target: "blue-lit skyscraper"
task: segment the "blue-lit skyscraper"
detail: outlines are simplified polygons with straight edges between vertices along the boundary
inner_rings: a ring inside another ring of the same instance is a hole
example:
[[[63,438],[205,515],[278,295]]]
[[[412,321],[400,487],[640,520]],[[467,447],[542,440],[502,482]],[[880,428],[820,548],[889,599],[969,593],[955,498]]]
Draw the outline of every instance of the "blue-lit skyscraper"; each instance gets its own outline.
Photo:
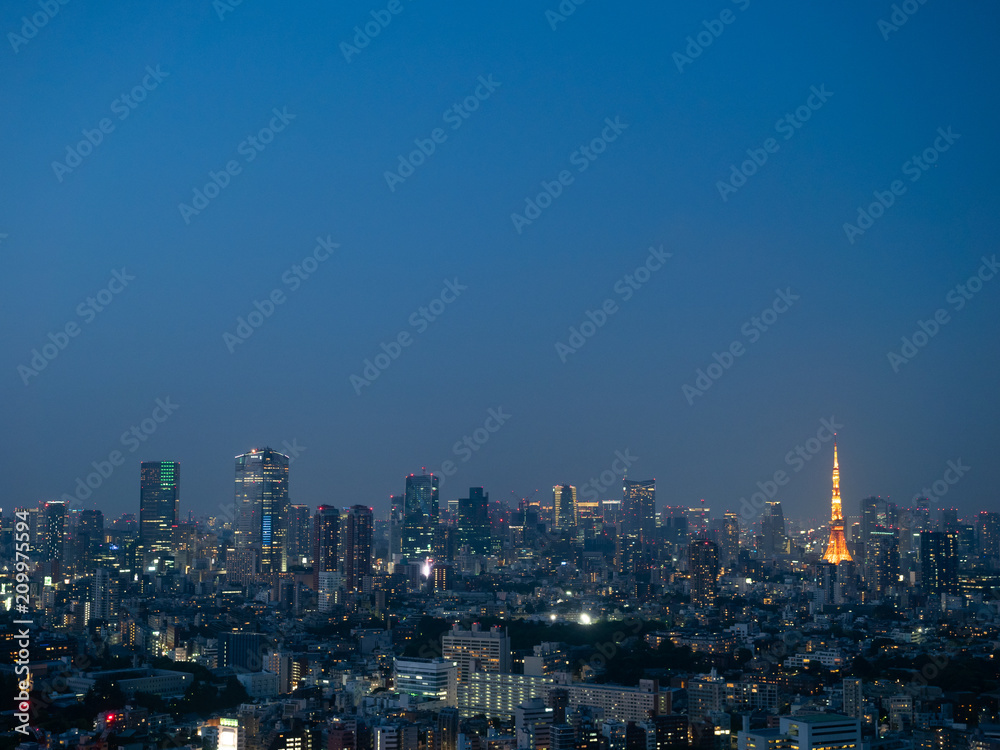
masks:
[[[285,572],[288,568],[287,526],[289,505],[288,490],[289,457],[269,448],[257,449],[235,457],[235,544],[237,549],[260,549],[261,573]]]

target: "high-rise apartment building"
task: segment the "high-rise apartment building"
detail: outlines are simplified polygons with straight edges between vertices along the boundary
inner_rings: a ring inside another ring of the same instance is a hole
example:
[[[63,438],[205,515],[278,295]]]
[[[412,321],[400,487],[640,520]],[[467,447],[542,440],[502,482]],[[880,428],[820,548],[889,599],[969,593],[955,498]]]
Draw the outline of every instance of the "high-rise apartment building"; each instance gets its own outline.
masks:
[[[713,542],[706,539],[695,539],[689,546],[689,573],[692,605],[696,607],[711,607],[715,604],[719,571],[719,547]]]
[[[41,560],[61,563],[64,552],[64,541],[67,505],[64,500],[45,501],[43,508],[43,535]]]
[[[740,528],[739,515],[733,511],[728,511],[724,514],[722,526],[722,532],[720,536],[720,550],[722,558],[721,563],[727,567],[733,565],[738,558],[739,552]]]
[[[348,593],[363,592],[365,579],[372,576],[372,567],[373,509],[363,505],[354,505],[347,511],[344,521],[342,540],[343,554],[343,576],[344,588]]]
[[[937,531],[921,532],[920,550],[921,560],[921,585],[928,594],[952,594],[957,595],[959,591],[958,568],[957,534]]]

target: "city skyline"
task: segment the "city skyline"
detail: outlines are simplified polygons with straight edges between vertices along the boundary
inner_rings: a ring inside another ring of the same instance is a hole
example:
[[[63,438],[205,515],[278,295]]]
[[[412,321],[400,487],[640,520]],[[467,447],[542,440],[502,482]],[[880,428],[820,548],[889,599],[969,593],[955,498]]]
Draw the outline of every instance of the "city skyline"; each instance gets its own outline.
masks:
[[[918,498],[929,499],[931,512],[954,508],[964,515],[973,514],[984,505],[971,497],[963,502],[956,499],[951,487],[961,481],[970,467],[957,459],[946,462],[938,478],[926,484],[922,489],[929,492],[919,492],[905,498],[877,492],[861,492],[855,501],[845,503],[844,516],[854,519],[862,515],[862,504],[867,498],[876,497],[891,501],[902,508],[915,506]],[[816,506],[815,513],[796,512],[800,505],[795,499],[798,493],[783,491],[771,476],[763,476],[742,495],[727,502],[714,502],[703,497],[692,498],[687,503],[680,499],[665,499],[657,502],[656,507],[694,507],[702,503],[710,508],[713,518],[721,518],[725,512],[738,512],[748,504],[743,501],[754,496],[763,497],[769,484],[776,493],[767,497],[785,503],[787,508],[792,508],[791,519],[829,521],[829,500],[820,501],[810,498],[811,505]],[[799,470],[805,470],[806,462],[812,463],[814,469],[819,469],[825,447],[812,454],[808,445],[799,447],[799,452],[790,451],[778,472],[784,471],[787,485]],[[568,484],[576,494],[594,486],[603,488],[603,492],[595,495],[598,500],[621,499],[620,486],[629,480],[627,472],[620,477],[616,474],[612,484],[602,483],[602,476],[591,477],[576,484]],[[441,509],[450,501],[456,501],[472,487],[489,487],[484,483],[458,484],[446,481],[448,476],[429,472],[446,491],[440,494],[438,505]],[[543,488],[516,496],[512,491],[505,494],[496,491],[495,499],[505,501],[514,506],[522,499],[537,500],[545,493]],[[79,493],[65,493],[63,497],[51,499],[68,500],[72,508],[96,508],[107,513],[108,508],[94,502],[92,497],[83,501],[77,500]],[[297,443],[285,445],[291,449],[288,455],[268,447],[251,449],[251,452],[267,450],[288,459],[290,467],[296,456],[308,452],[308,447]],[[372,507],[378,518],[390,513],[392,499],[398,493],[392,492],[381,502],[376,498],[364,503]],[[289,479],[287,493],[283,501],[286,505],[303,504],[303,499],[295,495],[294,485]],[[205,516],[226,514],[227,501],[221,501],[214,511],[204,511]],[[331,504],[331,498],[314,501],[310,499],[305,504],[312,510],[320,506]],[[134,512],[135,508],[111,506],[111,516]],[[332,503],[337,507],[348,507],[355,504],[350,497]],[[196,507],[205,508],[205,502],[196,501],[182,510],[185,514]],[[190,480],[185,480],[185,498],[192,490]],[[162,462],[142,460],[141,464],[156,464]],[[549,490],[547,503],[551,504],[553,490]],[[836,490],[839,497],[839,471]],[[178,466],[183,462],[173,459],[174,464]],[[232,513],[233,505],[230,499],[228,506]],[[825,510],[819,507],[823,502],[827,505]],[[99,472],[93,469],[92,475],[99,476]],[[829,473],[825,484],[829,488]],[[294,476],[288,468],[288,477]],[[582,493],[580,500],[588,499]],[[609,470],[603,472],[605,479]]]

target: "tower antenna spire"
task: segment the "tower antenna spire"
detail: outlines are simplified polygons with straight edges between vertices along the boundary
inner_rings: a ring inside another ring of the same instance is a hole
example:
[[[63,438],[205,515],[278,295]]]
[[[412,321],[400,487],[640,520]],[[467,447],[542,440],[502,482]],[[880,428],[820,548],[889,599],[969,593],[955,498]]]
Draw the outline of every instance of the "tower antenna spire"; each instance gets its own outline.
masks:
[[[836,433],[834,433],[834,459],[832,477],[832,489],[830,535],[829,542],[822,560],[835,564],[853,560],[848,550],[844,533],[844,524],[841,499],[839,486],[840,476],[837,452]]]

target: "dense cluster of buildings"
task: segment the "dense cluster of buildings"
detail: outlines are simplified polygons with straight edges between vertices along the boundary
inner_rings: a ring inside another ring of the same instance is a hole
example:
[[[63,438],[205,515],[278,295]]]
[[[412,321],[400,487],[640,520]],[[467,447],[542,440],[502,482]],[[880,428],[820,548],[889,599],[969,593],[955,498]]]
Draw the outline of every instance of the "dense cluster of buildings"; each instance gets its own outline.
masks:
[[[986,510],[967,519],[918,499],[907,509],[879,496],[861,499],[856,517],[843,511],[836,454],[830,524],[786,519],[779,501],[714,518],[709,507],[657,507],[655,481],[621,480],[622,495],[604,499],[559,483],[548,497],[497,502],[480,486],[442,504],[435,474],[407,475],[386,516],[367,506],[297,505],[289,501],[289,457],[264,447],[236,456],[234,498],[213,511],[180,519],[181,466],[171,461],[141,463],[138,512],[106,523],[101,512],[63,499],[15,510],[29,528],[31,613],[6,612],[0,673],[13,675],[15,618],[32,618],[32,737],[7,732],[11,747],[94,750],[202,747],[208,750],[970,750],[1000,750],[997,649],[1000,644],[1000,513]],[[11,611],[15,583],[12,517],[3,517],[0,541],[5,573],[0,596]],[[70,727],[57,722],[100,705]]]

